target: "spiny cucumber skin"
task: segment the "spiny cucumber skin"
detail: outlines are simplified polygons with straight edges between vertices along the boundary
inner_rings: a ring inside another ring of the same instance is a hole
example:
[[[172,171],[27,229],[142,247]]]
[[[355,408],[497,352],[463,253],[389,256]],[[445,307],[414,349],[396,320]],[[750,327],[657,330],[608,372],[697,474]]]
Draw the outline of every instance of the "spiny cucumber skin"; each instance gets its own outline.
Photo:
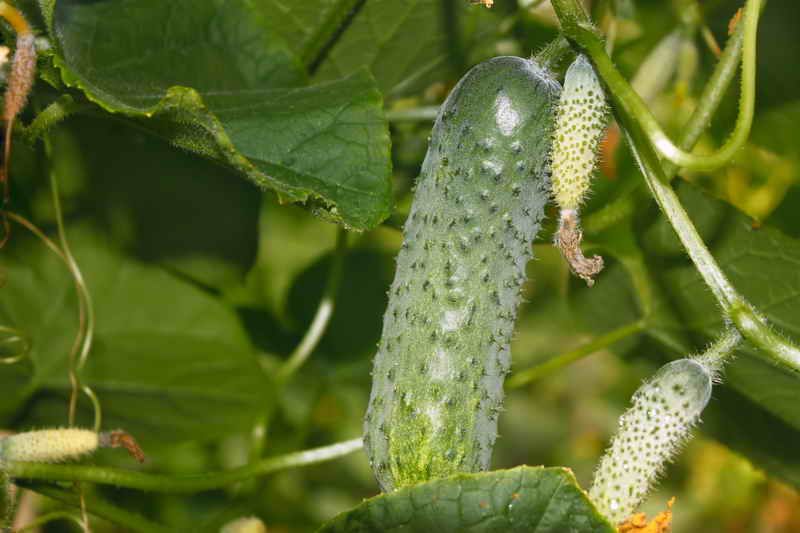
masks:
[[[603,90],[591,64],[585,56],[579,55],[567,71],[558,109],[552,149],[552,181],[554,198],[561,209],[576,210],[581,206],[590,186],[592,175],[595,169],[598,149],[606,126],[608,113]]]
[[[632,396],[632,407],[620,418],[619,429],[598,467],[589,495],[601,513],[614,523],[620,523],[635,513],[668,462],[682,449],[710,398],[714,375],[713,370],[693,359],[680,359],[665,365]]]
[[[397,259],[397,267],[373,370],[373,386],[365,422],[365,445],[374,473],[384,491],[458,473],[487,470],[497,433],[497,419],[502,407],[503,381],[510,368],[510,342],[526,268],[549,194],[548,163],[553,114],[561,86],[533,61],[514,57],[498,57],[476,66],[463,77],[440,110],[417,185],[414,201],[404,231],[404,242]]]

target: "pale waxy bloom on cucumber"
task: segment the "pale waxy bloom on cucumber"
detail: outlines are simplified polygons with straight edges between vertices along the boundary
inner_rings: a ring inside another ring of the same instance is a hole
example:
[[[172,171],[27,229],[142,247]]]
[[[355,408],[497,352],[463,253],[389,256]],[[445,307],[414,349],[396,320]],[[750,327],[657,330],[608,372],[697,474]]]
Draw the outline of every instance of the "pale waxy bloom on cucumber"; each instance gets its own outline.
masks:
[[[685,358],[668,363],[638,389],[632,398],[632,407],[619,419],[619,430],[598,466],[589,494],[599,511],[613,523],[620,523],[633,514],[645,498],[669,461],[679,452],[691,436],[691,431],[709,400],[717,370],[702,359]]]
[[[144,461],[144,456],[141,450],[131,436],[122,431],[114,431],[99,433],[89,429],[73,428],[60,428],[31,431],[17,434],[0,439],[0,470],[5,462],[23,462],[56,463],[79,459],[93,453],[99,448],[112,448],[123,447],[140,462]]]
[[[579,210],[589,190],[592,177],[597,165],[597,154],[607,123],[608,113],[603,89],[589,60],[580,54],[567,71],[559,103],[552,145],[552,185],[553,195],[560,209],[560,226],[555,240],[572,271],[591,286],[595,275],[603,269],[603,259],[598,256],[585,258],[580,247],[582,236],[579,217]]]
[[[255,517],[243,517],[228,523],[221,528],[220,533],[267,533],[267,528],[261,520]]]

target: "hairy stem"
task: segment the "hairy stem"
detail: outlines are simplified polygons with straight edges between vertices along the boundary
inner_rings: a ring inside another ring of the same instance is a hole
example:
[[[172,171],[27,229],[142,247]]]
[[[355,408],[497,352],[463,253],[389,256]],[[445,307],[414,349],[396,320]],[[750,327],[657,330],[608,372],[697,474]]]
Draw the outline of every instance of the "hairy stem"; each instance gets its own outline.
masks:
[[[721,102],[736,74],[742,51],[744,25],[739,25],[727,43],[712,74],[703,89],[695,109],[679,135],[678,145],[685,150],[691,150],[708,127]],[[597,233],[613,225],[631,211],[635,205],[630,196],[631,192],[638,187],[640,182],[634,182],[630,190],[623,190],[615,200],[587,216],[584,222],[584,228],[587,233]],[[678,166],[665,160],[662,164],[667,179],[672,180],[678,171]],[[659,52],[655,49],[649,57],[654,57]]]
[[[713,72],[704,87],[695,109],[679,135],[678,145],[684,150],[691,150],[708,127],[711,121],[736,74],[738,65],[741,57],[744,39],[744,25],[739,25],[728,41]],[[663,166],[665,175],[671,180],[678,171],[678,166],[669,161],[664,161]]]
[[[45,135],[52,128],[77,113],[91,111],[97,109],[94,105],[88,102],[76,101],[72,95],[66,94],[56,99],[40,112],[36,116],[28,126],[24,128],[23,133],[26,139],[32,143]]]
[[[773,331],[763,316],[739,294],[727,278],[703,242],[669,182],[646,129],[649,113],[605,53],[601,40],[592,30],[588,18],[577,0],[551,0],[563,30],[592,60],[600,76],[607,85],[614,107],[634,156],[657,203],[668,219],[701,276],[712,292],[726,317],[730,319],[744,337],[762,350],[780,366],[794,372],[800,372],[800,349],[789,340]],[[757,0],[748,0],[746,15],[754,25],[754,11],[760,8],[761,2]],[[695,113],[702,113],[715,106],[713,101],[722,95],[709,96],[703,108]],[[693,135],[699,135],[703,126],[699,122],[686,138],[688,144]],[[723,84],[725,76],[721,73],[717,81]],[[745,47],[747,47],[747,27],[745,29]]]
[[[195,493],[224,487],[234,483],[292,468],[321,463],[348,455],[362,448],[362,440],[358,438],[336,444],[264,459],[242,467],[226,471],[187,476],[172,476],[88,465],[63,465],[57,464],[8,462],[7,467],[7,474],[15,479],[88,482],[163,493]]]
[[[576,0],[553,0],[552,4],[561,23],[563,31],[589,55],[599,72],[618,100],[618,105],[625,114],[636,118],[643,131],[660,155],[678,166],[695,170],[712,170],[727,164],[747,140],[752,123],[755,104],[755,67],[757,28],[762,0],[748,0],[745,9],[743,34],[742,86],[739,113],[733,133],[725,144],[712,155],[695,155],[687,152],[674,144],[664,132],[646,105],[615,67],[605,51],[602,41],[595,32],[588,17]]]
[[[726,361],[733,355],[734,351],[742,342],[742,335],[736,328],[729,328],[700,355],[692,358],[711,369],[714,373],[718,373]]]
[[[765,317],[737,292],[706,247],[673,189],[666,183],[663,171],[651,147],[642,136],[637,134],[635,123],[628,123],[625,132],[633,153],[658,204],[668,219],[701,276],[714,295],[723,312],[733,323],[744,337],[763,351],[779,365],[794,372],[800,372],[800,349],[794,343],[772,330]]]

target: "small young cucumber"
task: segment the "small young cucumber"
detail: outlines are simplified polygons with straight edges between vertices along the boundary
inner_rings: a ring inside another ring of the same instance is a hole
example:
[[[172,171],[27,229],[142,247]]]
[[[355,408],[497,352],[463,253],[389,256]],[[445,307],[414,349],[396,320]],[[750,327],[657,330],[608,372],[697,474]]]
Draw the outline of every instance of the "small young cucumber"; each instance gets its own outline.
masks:
[[[560,87],[535,61],[514,57],[498,57],[476,66],[465,75],[446,100],[435,123],[404,234],[373,370],[373,385],[365,423],[365,445],[374,473],[384,491],[460,472],[487,470],[497,433],[497,419],[502,407],[503,382],[511,364],[509,348],[526,268],[548,197],[548,165],[553,118]]]
[[[552,181],[554,198],[560,209],[560,220],[556,243],[574,273],[585,280],[590,287],[594,282],[594,277],[603,269],[603,259],[598,256],[586,259],[581,250],[580,208],[587,195],[596,165],[599,148],[607,123],[608,112],[602,86],[589,60],[580,54],[567,71],[559,104],[553,141],[552,160]]]
[[[603,88],[599,81],[589,60],[584,55],[579,55],[569,68],[566,74],[558,109],[553,143],[552,166],[553,193],[557,204],[563,210],[579,210],[585,199],[590,187],[592,176],[595,171],[600,142],[606,128],[608,115]]]
[[[34,431],[13,435],[0,440],[0,463],[8,461],[55,463],[77,459],[95,452],[100,446],[100,435],[92,430],[76,428],[61,428]]]
[[[129,454],[141,462],[145,461],[143,452],[131,435],[121,430],[117,430],[99,433],[93,430],[77,428],[58,428],[32,431],[16,434],[0,439],[0,472],[4,471],[4,464],[10,462],[27,462],[56,463],[76,460],[93,453],[99,448],[125,448]]]
[[[633,395],[631,408],[620,418],[619,430],[598,466],[589,494],[600,512],[615,523],[620,523],[633,514],[644,499],[668,462],[675,456],[690,437],[691,430],[698,421],[710,398],[716,370],[699,359],[679,359],[664,366]]]

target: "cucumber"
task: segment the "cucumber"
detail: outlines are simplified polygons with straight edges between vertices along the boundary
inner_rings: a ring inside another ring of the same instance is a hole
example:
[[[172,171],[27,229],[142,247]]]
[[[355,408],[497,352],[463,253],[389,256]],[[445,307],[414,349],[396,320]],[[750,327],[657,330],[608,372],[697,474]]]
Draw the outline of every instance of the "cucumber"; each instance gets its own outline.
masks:
[[[16,434],[0,439],[0,463],[10,461],[56,463],[77,459],[95,452],[100,445],[100,435],[92,430],[76,428],[60,428],[58,429],[48,429]]]
[[[384,491],[462,472],[487,470],[497,433],[497,420],[502,408],[503,381],[510,368],[510,342],[527,265],[549,195],[549,154],[554,112],[561,86],[534,61],[515,57],[497,57],[474,67],[461,79],[439,111],[404,233],[372,375],[373,385],[365,422],[364,444],[378,482]]]
[[[597,156],[606,127],[609,115],[602,86],[589,60],[580,54],[567,70],[558,109],[553,141],[552,166],[552,183],[554,198],[560,209],[560,220],[555,242],[572,271],[592,286],[596,275],[603,269],[604,262],[601,256],[585,257],[581,249],[582,233],[580,225],[580,208],[586,198],[597,163]]]
[[[99,433],[93,430],[78,428],[57,428],[31,431],[16,434],[0,439],[0,473],[4,472],[4,464],[10,462],[25,462],[56,463],[75,460],[94,453],[100,448],[125,448],[129,454],[140,462],[144,461],[144,453],[131,435],[122,430],[116,430]]]
[[[589,60],[580,54],[567,71],[557,113],[556,126],[553,137],[552,172],[552,184],[555,201],[562,210],[578,211],[585,200],[597,165],[597,157],[599,146],[605,131],[609,115],[602,86]]]
[[[633,514],[649,492],[666,465],[680,450],[689,439],[693,428],[709,401],[716,373],[715,369],[706,365],[701,359],[684,358],[666,364],[649,380],[637,390],[632,399],[632,406],[620,419],[619,430],[598,466],[589,494],[597,509],[613,523],[620,523]]]

